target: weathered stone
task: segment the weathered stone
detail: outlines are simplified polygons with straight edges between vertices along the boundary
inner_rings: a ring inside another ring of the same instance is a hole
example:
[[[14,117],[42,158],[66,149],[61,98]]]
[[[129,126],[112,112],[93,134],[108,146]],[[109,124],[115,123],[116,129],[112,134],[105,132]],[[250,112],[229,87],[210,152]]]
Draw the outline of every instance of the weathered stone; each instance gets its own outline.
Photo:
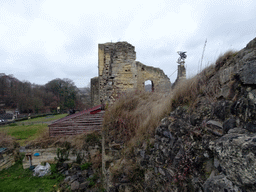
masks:
[[[231,80],[232,75],[230,74],[234,74],[234,66],[229,66],[231,67],[228,67],[224,69],[220,72],[220,83],[223,84],[224,84]]]
[[[252,186],[256,184],[256,155],[255,157],[256,151],[256,143],[252,141],[256,136],[255,134],[252,135],[232,133],[234,134],[227,134],[217,140],[209,145],[209,146],[218,156],[221,168],[226,175],[228,179],[232,181],[235,185],[239,186]]]
[[[221,123],[217,121],[211,120],[207,122],[206,125],[208,129],[207,130],[213,134],[218,136],[222,136],[223,134],[223,128]]]
[[[203,186],[204,190],[204,192],[240,192],[242,191],[223,175],[217,175],[219,176],[214,176],[209,178],[204,184]]]
[[[143,159],[145,156],[145,151],[143,150],[140,151],[140,155]]]
[[[67,176],[64,180],[65,182],[69,182],[71,180],[71,176]]]
[[[77,181],[75,181],[71,183],[71,189],[72,191],[80,189],[79,188],[79,182]]]
[[[156,143],[155,142],[154,147],[157,151],[159,149],[159,145],[160,144]]]
[[[207,126],[208,126],[220,129],[222,129],[222,123],[218,121],[210,120],[208,122],[207,120],[207,124],[206,122]]]
[[[224,84],[221,88],[221,92],[219,96],[219,97],[223,96],[221,97],[227,98],[230,94],[230,87],[227,83],[225,86]]]
[[[250,132],[255,133],[256,133],[256,125],[254,123],[250,122],[248,123],[246,123],[244,128]]]
[[[197,114],[192,114],[190,117],[190,121],[191,125],[196,126],[196,125],[200,125],[201,121],[201,119],[199,115]]]
[[[0,152],[0,171],[8,168],[15,164],[15,161],[13,153],[7,154],[8,153],[3,153],[1,154]]]
[[[99,101],[100,100],[99,97],[99,78],[97,77],[95,77],[91,79],[91,93],[90,91],[91,95],[91,101],[93,106],[99,105],[100,104]]]
[[[229,102],[225,100],[220,100],[222,101],[218,101],[215,105],[214,110],[214,115],[220,119],[220,120],[224,121],[227,116],[229,116],[230,110],[230,102]]]
[[[247,49],[255,48],[256,46],[256,38],[255,38],[249,42],[246,46]]]
[[[163,131],[163,135],[166,137],[171,139],[172,138],[173,138],[171,133],[169,132],[171,131]]]
[[[245,84],[256,84],[256,75],[255,77],[256,71],[256,58],[255,60],[247,61],[249,62],[245,63],[240,73],[239,73],[241,81]]]
[[[164,170],[163,169],[159,167],[158,170],[161,175],[165,176],[166,175]]]
[[[78,180],[78,176],[76,175],[72,175],[70,180],[71,182],[72,183],[77,180]]]
[[[161,121],[161,125],[159,125],[163,128],[167,128],[169,124],[169,122],[168,118],[163,118]]]
[[[255,89],[251,91],[248,93],[248,97],[255,105],[256,103],[256,90]]]
[[[86,181],[82,183],[79,185],[79,190],[83,190],[83,191],[87,189],[89,185],[89,181]]]
[[[221,169],[219,160],[215,157],[214,158],[214,166],[217,170],[221,171],[219,170]]]
[[[238,128],[233,128],[232,130],[231,128],[228,132],[228,134],[236,133],[240,134],[244,134],[248,131],[246,129]]]
[[[236,119],[232,118],[231,118],[227,120],[223,123],[223,130],[225,134],[228,133],[229,130],[235,128],[236,126]]]
[[[161,138],[161,143],[166,144],[170,141],[169,140],[168,138]]]
[[[149,181],[153,176],[153,171],[149,170],[146,170],[145,174],[144,175],[145,182]]]
[[[67,169],[64,173],[64,175],[68,176],[69,175],[69,171]]]

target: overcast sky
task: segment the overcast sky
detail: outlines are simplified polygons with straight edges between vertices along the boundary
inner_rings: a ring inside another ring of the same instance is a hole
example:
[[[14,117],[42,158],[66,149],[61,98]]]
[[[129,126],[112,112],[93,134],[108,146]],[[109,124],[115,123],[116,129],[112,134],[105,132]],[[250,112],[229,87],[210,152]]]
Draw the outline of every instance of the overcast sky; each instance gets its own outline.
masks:
[[[68,78],[74,81],[77,87],[86,87],[90,82],[90,78],[98,76],[98,44],[109,42],[126,41],[134,46],[137,54],[137,60],[146,65],[161,68],[173,83],[177,76],[177,60],[179,56],[176,51],[187,51],[186,65],[187,69],[187,76],[191,77],[197,73],[201,58],[205,41],[207,39],[203,62],[203,66],[213,63],[221,53],[231,49],[238,50],[244,48],[249,41],[256,37],[256,0],[250,0],[176,0],[144,0],[114,1],[108,0],[14,0],[0,0],[0,73],[12,74],[20,80],[42,85],[56,78]]]

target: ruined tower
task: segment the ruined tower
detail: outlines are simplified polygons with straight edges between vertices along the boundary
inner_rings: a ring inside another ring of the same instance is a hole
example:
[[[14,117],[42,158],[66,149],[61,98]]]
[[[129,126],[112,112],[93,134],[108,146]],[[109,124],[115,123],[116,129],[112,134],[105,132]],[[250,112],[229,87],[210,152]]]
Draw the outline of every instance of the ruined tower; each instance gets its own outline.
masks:
[[[170,80],[164,73],[161,69],[148,66],[136,61],[136,54],[134,46],[126,42],[119,42],[115,43],[107,43],[98,45],[98,72],[99,76],[91,79],[91,85],[92,93],[91,97],[92,99],[93,105],[112,103],[119,95],[119,94],[129,90],[143,90],[145,81],[150,80],[152,83],[152,91],[165,91],[170,89]]]

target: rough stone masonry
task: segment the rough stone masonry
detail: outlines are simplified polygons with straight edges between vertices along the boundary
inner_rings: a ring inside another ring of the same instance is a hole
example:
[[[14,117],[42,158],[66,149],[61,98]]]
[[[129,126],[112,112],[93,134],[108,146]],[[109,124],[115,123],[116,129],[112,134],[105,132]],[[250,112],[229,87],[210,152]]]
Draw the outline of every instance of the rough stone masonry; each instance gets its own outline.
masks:
[[[98,45],[98,72],[99,76],[91,79],[91,94],[92,102],[93,106],[101,104],[112,103],[120,94],[125,92],[129,90],[137,90],[139,91],[144,90],[145,81],[150,80],[152,84],[152,91],[167,91],[170,89],[171,83],[168,77],[164,73],[161,69],[148,66],[136,61],[136,54],[134,46],[126,42],[119,42],[115,43],[107,43]]]

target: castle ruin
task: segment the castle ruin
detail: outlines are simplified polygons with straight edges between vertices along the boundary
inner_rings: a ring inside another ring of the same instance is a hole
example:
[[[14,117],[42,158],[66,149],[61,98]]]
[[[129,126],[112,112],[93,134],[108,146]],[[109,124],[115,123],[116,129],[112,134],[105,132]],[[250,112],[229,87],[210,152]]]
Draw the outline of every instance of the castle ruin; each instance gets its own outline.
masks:
[[[164,73],[161,69],[148,66],[136,61],[136,54],[134,46],[126,42],[118,42],[116,43],[107,43],[98,45],[98,77],[91,78],[91,97],[93,106],[101,104],[111,103],[117,98],[120,93],[123,93],[129,90],[137,90],[139,91],[144,90],[145,81],[150,80],[152,84],[152,91],[158,91],[156,92],[166,91],[170,91],[171,83],[169,79]]]

